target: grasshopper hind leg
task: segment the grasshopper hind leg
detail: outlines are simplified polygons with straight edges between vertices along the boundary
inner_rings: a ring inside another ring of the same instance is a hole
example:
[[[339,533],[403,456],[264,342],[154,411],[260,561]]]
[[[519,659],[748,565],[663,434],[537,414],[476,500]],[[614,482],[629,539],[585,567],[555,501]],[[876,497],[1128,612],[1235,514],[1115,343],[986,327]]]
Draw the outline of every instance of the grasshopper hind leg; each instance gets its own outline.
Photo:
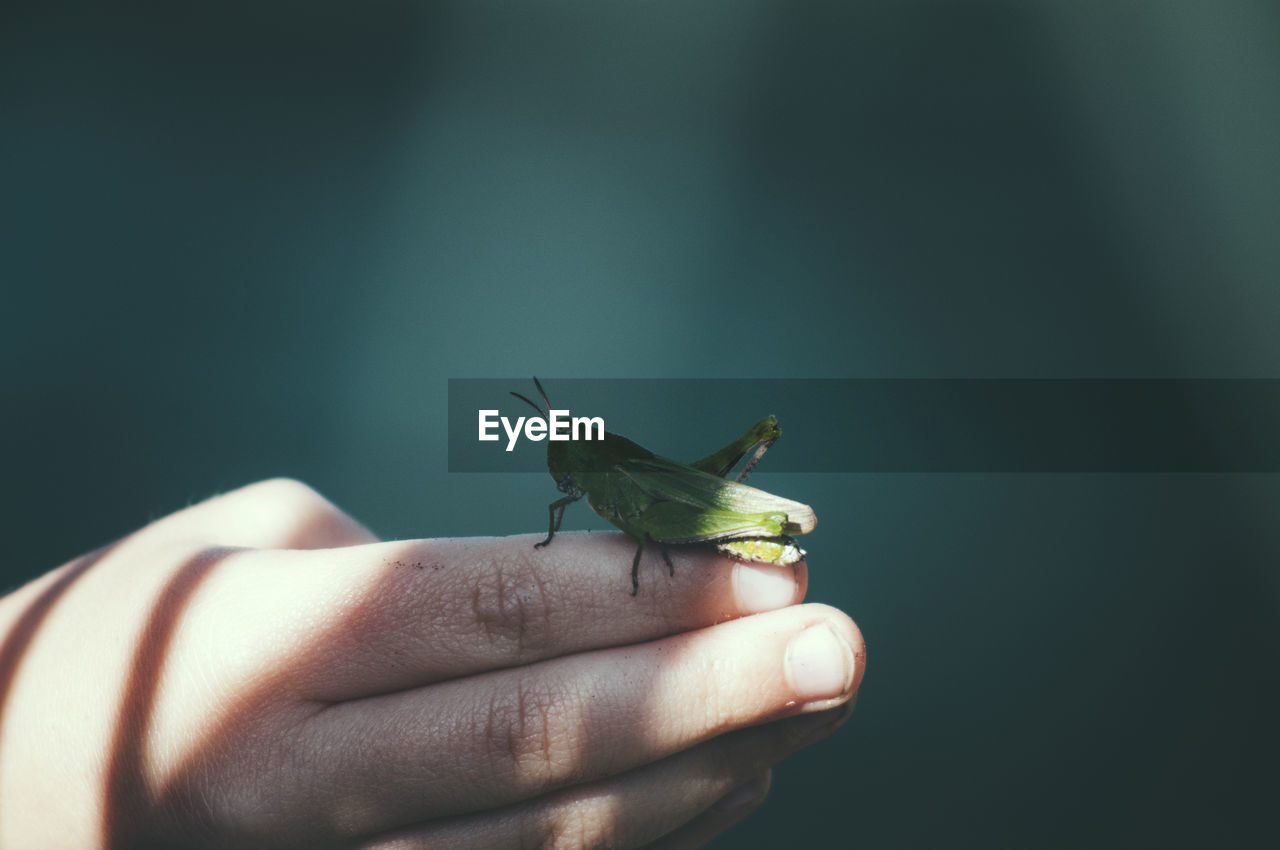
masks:
[[[631,580],[633,588],[631,596],[636,596],[638,592],[638,570],[645,543],[645,538],[641,537],[638,541],[638,545],[633,560],[631,575]]]
[[[642,555],[646,542],[653,539],[646,535],[638,539],[638,544],[632,565],[631,576],[633,588],[631,595],[637,595],[638,589],[638,571]],[[665,543],[659,542],[659,544],[664,562],[668,567],[670,576],[674,577],[674,566],[666,547]]]

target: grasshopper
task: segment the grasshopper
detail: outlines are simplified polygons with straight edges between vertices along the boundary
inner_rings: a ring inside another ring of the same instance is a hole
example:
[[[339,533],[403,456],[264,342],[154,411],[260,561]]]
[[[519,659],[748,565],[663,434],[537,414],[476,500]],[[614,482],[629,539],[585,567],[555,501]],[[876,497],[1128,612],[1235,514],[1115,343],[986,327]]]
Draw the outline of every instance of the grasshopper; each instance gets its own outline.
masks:
[[[535,547],[546,547],[560,528],[566,507],[586,495],[592,510],[638,542],[631,569],[632,595],[638,593],[638,568],[646,542],[658,542],[671,575],[675,572],[665,544],[713,542],[722,553],[743,560],[789,565],[805,555],[790,536],[807,533],[814,528],[817,520],[811,507],[743,484],[743,480],[781,433],[776,417],[768,416],[725,447],[688,465],[660,457],[625,437],[605,431],[603,441],[548,441],[548,469],[563,497],[549,504],[549,535]],[[552,407],[542,384],[533,378],[547,411],[520,393],[511,392],[548,419]],[[735,480],[725,478],[742,458],[755,450]]]

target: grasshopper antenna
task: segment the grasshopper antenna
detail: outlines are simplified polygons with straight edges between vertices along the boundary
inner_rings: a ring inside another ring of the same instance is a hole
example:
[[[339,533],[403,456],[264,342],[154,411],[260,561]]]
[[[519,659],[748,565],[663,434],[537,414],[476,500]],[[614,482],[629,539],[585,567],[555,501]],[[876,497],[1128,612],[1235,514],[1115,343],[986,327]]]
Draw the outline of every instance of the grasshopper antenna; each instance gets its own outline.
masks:
[[[546,393],[539,380],[534,375],[533,380],[543,400],[547,405],[548,414],[552,407],[552,406]]]
[[[549,418],[549,413],[551,406],[546,394],[541,385],[535,377],[534,381],[544,401],[547,405],[547,410],[545,411],[527,397],[519,393],[512,391],[510,394],[528,404],[536,410],[539,414],[545,418]]]
[[[549,415],[541,409],[539,406],[526,397],[519,393],[513,391],[509,394],[525,402],[535,409],[539,414],[545,418]]]

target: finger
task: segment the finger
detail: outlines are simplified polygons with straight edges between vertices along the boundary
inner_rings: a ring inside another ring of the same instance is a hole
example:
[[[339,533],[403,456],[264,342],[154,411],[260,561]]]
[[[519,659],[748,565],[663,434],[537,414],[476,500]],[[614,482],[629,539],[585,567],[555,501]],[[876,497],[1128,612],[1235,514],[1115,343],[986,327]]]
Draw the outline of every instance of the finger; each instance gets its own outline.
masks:
[[[139,532],[154,541],[192,540],[201,544],[231,547],[281,549],[319,549],[369,543],[378,540],[372,533],[309,486],[293,479],[277,478],[258,482],[211,498],[163,518]]]
[[[443,846],[460,850],[487,850],[494,847],[601,847],[634,848],[657,842],[680,846],[681,835],[710,835],[744,816],[763,800],[768,788],[770,767],[799,748],[822,739],[840,724],[824,713],[733,732],[618,776],[576,786],[501,809],[403,828],[360,845],[363,850],[416,850]]]
[[[644,850],[683,850],[700,847],[750,814],[763,802],[771,784],[771,770],[737,787],[689,822],[647,846]],[[795,734],[800,747],[814,743],[830,735],[847,721],[853,712],[858,697],[856,693],[844,706],[793,720],[784,720],[779,723],[807,724],[798,728]]]
[[[328,701],[346,700],[599,648],[642,642],[747,614],[784,607],[802,599],[807,581],[806,565],[739,564],[703,546],[671,547],[675,576],[670,577],[658,551],[645,559],[639,595],[630,595],[629,569],[636,544],[622,534],[561,534],[546,548],[534,549],[539,535],[410,541],[344,549],[325,554],[325,567],[309,561],[306,575],[319,586],[317,616],[330,623],[343,623],[337,639],[314,662],[313,698]]]
[[[745,618],[643,644],[554,659],[536,665],[333,706],[311,718],[295,741],[299,756],[320,773],[315,786],[334,796],[327,807],[364,813],[359,817],[371,830],[408,814],[422,820],[508,805],[565,787],[630,771],[730,731],[795,713],[820,710],[847,702],[862,676],[864,653],[858,628],[843,613],[824,605],[805,605]]]
[[[750,814],[764,801],[772,782],[771,770],[738,787],[689,822],[669,834],[646,846],[646,850],[693,850],[702,846]]]

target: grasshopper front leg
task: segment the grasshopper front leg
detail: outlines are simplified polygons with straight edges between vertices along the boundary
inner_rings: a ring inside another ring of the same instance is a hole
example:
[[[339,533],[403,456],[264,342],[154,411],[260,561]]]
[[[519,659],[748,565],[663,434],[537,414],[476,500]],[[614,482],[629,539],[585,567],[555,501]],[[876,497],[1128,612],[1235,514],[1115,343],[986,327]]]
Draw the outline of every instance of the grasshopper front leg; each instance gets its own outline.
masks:
[[[554,535],[560,528],[563,518],[564,512],[568,505],[580,498],[581,494],[574,496],[566,496],[559,499],[549,505],[549,531],[545,540],[535,544],[535,548],[544,547],[550,543]]]

